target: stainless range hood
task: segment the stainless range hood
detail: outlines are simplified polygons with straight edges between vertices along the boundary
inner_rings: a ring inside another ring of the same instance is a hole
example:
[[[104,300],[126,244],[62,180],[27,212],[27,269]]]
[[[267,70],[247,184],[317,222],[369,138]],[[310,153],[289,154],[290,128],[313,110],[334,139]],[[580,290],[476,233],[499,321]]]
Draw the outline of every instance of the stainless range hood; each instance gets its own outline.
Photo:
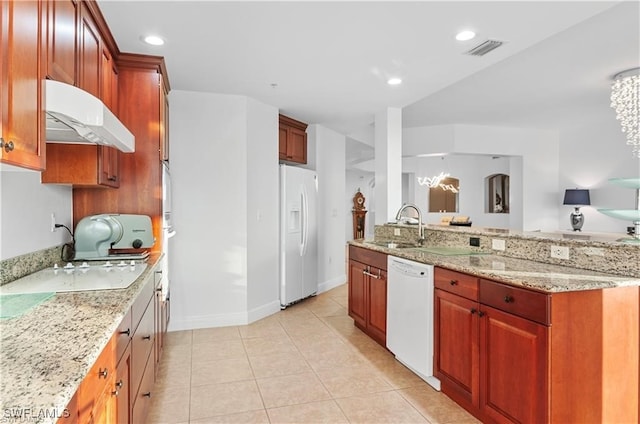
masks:
[[[72,85],[51,80],[46,80],[46,142],[51,143],[99,144],[114,147],[123,152],[135,152],[135,137],[104,104],[101,100],[81,89]]]

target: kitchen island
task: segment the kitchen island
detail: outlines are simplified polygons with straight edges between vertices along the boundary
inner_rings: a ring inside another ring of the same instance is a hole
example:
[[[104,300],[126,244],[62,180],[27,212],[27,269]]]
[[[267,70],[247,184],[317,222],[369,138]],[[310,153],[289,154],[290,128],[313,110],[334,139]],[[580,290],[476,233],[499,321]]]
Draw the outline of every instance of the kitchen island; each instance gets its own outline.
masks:
[[[0,320],[0,394],[1,422],[55,423],[60,418],[64,418],[70,413],[65,409],[103,351],[110,343],[112,337],[139,297],[153,293],[154,275],[162,258],[162,254],[152,253],[147,260],[148,265],[145,271],[126,289],[88,291],[56,294],[51,298],[17,317]]]
[[[435,266],[434,350],[433,367],[435,376],[442,382],[442,391],[480,420],[491,423],[543,422],[638,422],[639,355],[640,333],[640,277],[624,275],[625,268],[620,268],[614,259],[627,256],[638,259],[638,246],[622,246],[622,256],[616,249],[618,244],[573,242],[565,243],[563,238],[517,235],[518,240],[507,239],[507,251],[494,252],[489,247],[494,233],[439,229],[427,233],[429,250],[411,244],[416,234],[397,234],[408,229],[386,224],[380,231],[376,226],[376,239],[350,241],[350,296],[352,279],[356,282],[354,299],[350,298],[350,315],[357,319],[359,314],[351,312],[352,304],[361,298],[373,299],[372,294],[360,295],[358,271],[380,263],[379,254],[385,254]],[[597,253],[601,262],[611,265],[605,272],[525,259],[520,256],[542,259],[551,244],[565,244],[575,256],[583,252]],[[447,256],[433,253],[435,246],[466,250],[468,254]],[[378,288],[371,316],[381,316],[386,305]],[[469,235],[482,238],[479,246],[469,247]],[[358,264],[366,257],[377,257],[377,264]],[[381,273],[385,285],[392,286],[394,282]],[[356,313],[363,308],[356,304]]]

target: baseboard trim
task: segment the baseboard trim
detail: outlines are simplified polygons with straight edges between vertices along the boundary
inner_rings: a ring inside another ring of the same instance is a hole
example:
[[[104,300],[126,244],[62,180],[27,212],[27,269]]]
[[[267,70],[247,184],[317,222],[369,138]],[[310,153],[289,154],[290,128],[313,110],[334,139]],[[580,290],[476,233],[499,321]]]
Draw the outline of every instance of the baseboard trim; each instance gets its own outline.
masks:
[[[339,276],[318,284],[318,294],[321,293],[325,292],[339,286],[343,284],[347,281],[346,276],[345,274]]]

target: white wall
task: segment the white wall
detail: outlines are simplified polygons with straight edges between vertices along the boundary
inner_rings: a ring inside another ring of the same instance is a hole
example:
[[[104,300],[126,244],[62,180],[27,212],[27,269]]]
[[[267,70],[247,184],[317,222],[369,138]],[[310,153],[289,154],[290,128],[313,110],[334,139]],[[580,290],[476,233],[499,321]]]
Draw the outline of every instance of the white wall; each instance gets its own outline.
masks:
[[[28,171],[3,165],[0,172],[0,261],[28,253],[64,244],[72,239],[69,234],[64,228],[59,228],[54,233],[50,232],[51,220],[51,213],[55,213],[57,223],[67,225],[73,232],[72,223],[72,190],[70,186],[40,184],[40,172]]]
[[[319,293],[346,282],[345,265],[345,248],[346,240],[344,236],[345,221],[344,204],[346,193],[345,158],[345,136],[319,125],[310,125],[307,131],[308,137],[316,148],[316,170],[318,177],[318,272]]]
[[[510,227],[514,229],[554,231],[558,229],[558,215],[560,206],[557,201],[559,170],[559,137],[556,131],[550,131],[465,125],[406,128],[403,133],[403,156],[448,153],[487,155],[504,155],[522,158],[522,176],[521,191],[522,215],[522,222],[510,220]],[[518,164],[514,169],[519,168]]]
[[[248,294],[247,305],[250,323],[280,309],[279,294],[279,214],[279,187],[278,144],[274,141],[278,139],[278,109],[248,98],[247,102],[248,108],[247,145],[247,211],[248,245],[247,256],[248,262],[247,283]]]
[[[463,215],[470,217],[474,226],[509,228],[509,218],[512,213],[517,215],[522,213],[517,204],[510,214],[485,213],[485,178],[496,173],[510,174],[510,157],[502,157],[494,159],[490,156],[481,155],[449,155],[445,157],[415,157],[403,159],[403,172],[409,173],[414,189],[412,195],[413,200],[423,213],[423,221],[432,224],[438,224],[442,216]],[[429,213],[429,189],[416,183],[418,177],[430,177],[441,172],[449,173],[451,177],[458,178],[460,185],[460,191],[458,197],[458,213]]]
[[[262,301],[268,310],[270,301],[277,301],[277,272],[272,259],[265,259],[255,252],[263,245],[276,250],[272,237],[277,237],[277,219],[273,209],[277,207],[277,172],[267,168],[251,170],[260,154],[266,154],[262,159],[277,168],[276,154],[270,154],[277,144],[277,111],[241,96],[201,93],[173,90],[170,95],[171,107],[170,125],[171,159],[175,235],[170,265],[172,269],[172,330],[242,324],[249,321],[249,306],[252,313],[260,314]],[[258,209],[261,214],[262,225],[271,226],[276,229],[257,229]],[[264,171],[268,184],[263,185],[259,171]],[[261,189],[267,190],[264,195],[254,196]],[[258,274],[261,278],[248,280],[250,275]],[[274,145],[261,148],[260,143]],[[259,151],[248,153],[254,147]],[[273,249],[263,254],[273,254]],[[267,275],[259,274],[266,269]]]
[[[582,232],[608,232],[624,234],[627,226],[633,226],[632,222],[609,217],[597,211],[598,208],[621,209],[635,209],[635,190],[616,186],[607,181],[611,178],[640,178],[640,161],[632,156],[630,147],[626,145],[625,136],[621,131],[620,126],[608,104],[604,104],[600,120],[590,119],[585,121],[583,126],[562,132],[560,136],[560,162],[561,162],[557,201],[561,204],[565,188],[586,188],[590,190],[591,206],[582,207],[581,211],[586,216]],[[561,206],[558,218],[561,230],[570,228],[569,215],[574,208],[570,206]]]

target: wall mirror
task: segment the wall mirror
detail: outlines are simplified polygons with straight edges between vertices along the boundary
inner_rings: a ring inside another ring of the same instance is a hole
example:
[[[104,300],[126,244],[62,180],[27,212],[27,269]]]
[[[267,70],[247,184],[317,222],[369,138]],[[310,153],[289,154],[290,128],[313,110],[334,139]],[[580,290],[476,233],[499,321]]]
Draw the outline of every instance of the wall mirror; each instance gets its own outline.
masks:
[[[429,212],[443,213],[447,212],[458,213],[458,199],[459,179],[449,176],[442,180],[438,186],[432,187],[429,188]]]

